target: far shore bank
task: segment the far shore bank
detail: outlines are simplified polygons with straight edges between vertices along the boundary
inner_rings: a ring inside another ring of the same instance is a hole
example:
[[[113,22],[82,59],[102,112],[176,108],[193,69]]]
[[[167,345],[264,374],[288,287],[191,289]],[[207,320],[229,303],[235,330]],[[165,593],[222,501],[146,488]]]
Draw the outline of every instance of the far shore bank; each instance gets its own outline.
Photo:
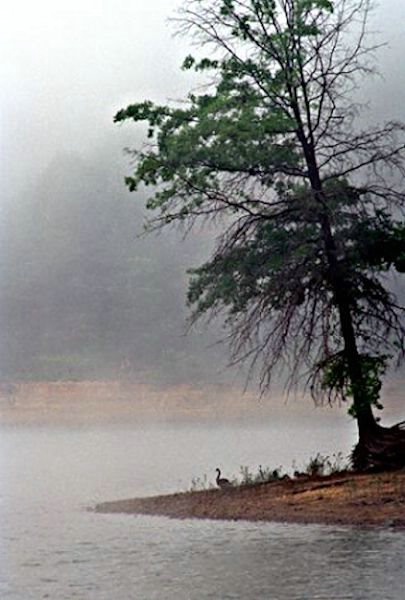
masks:
[[[258,394],[254,392],[245,393],[241,388],[218,384],[208,385],[173,384],[169,385],[122,381],[56,381],[54,382],[16,382],[0,384],[0,425],[83,424],[124,423],[141,421],[192,420],[203,420],[239,419],[251,416],[259,418],[286,407],[280,396],[273,397],[264,402],[259,400]],[[300,403],[301,410],[305,411],[309,406],[305,401]]]
[[[238,487],[226,491],[217,489],[180,493],[144,498],[137,498],[100,503],[93,509],[99,513],[123,513],[131,515],[152,515],[183,519],[195,518],[202,519],[267,521],[309,524],[322,524],[367,527],[387,527],[405,529],[405,470],[395,472],[374,474],[357,474],[346,472],[323,477],[309,477]]]
[[[290,417],[304,419],[323,419],[327,422],[336,417],[345,419],[350,423],[346,407],[316,407],[310,397],[298,395],[286,398],[282,391],[273,390],[269,395],[260,398],[257,388],[247,391],[237,385],[225,384],[189,383],[167,384],[151,382],[117,380],[113,381],[48,381],[0,382],[0,425],[41,425],[52,424],[71,425],[112,424],[175,420],[179,421],[210,422],[241,420],[245,422]],[[386,389],[389,400],[383,417],[390,423],[402,418],[402,398],[403,382],[398,380]]]
[[[82,426],[159,422],[229,423],[233,421],[254,422],[287,417],[305,419],[329,419],[336,416],[351,421],[342,408],[318,410],[310,397],[285,398],[281,393],[274,392],[265,398],[261,398],[256,390],[247,391],[240,387],[222,384],[165,384],[121,381],[57,381],[53,382],[17,382],[0,384],[0,425],[10,426],[63,425]]]

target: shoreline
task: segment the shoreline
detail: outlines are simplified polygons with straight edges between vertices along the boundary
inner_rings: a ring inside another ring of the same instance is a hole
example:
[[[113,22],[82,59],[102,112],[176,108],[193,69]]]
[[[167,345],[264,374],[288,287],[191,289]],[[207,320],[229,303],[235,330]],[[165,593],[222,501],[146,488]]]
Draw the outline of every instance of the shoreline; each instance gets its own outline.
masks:
[[[377,528],[386,527],[405,530],[405,470],[393,472],[373,474],[356,474],[349,472],[344,472],[322,477],[307,477],[238,487],[228,490],[213,489],[200,491],[186,492],[142,498],[135,498],[99,503],[93,509],[96,513],[107,514],[150,515],[181,519],[237,520],[333,525]]]
[[[227,385],[189,385],[183,384],[162,386],[158,384],[116,381],[48,382],[18,382],[0,385],[0,425],[81,425],[161,422],[200,422],[252,420],[274,417],[285,412],[285,405],[281,395],[260,403],[257,394]],[[290,406],[292,414],[297,413],[301,416],[308,413],[308,403],[304,401]]]

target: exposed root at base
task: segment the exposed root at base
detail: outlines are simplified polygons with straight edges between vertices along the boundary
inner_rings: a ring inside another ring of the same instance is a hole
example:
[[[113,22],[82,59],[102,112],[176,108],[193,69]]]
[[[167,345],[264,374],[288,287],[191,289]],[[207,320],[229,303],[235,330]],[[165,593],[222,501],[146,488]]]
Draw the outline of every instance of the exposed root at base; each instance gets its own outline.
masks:
[[[382,471],[400,469],[405,467],[405,420],[389,428],[383,427],[379,425],[371,432],[363,436],[355,447],[352,454],[352,460],[353,468],[357,471],[363,472],[372,471]]]

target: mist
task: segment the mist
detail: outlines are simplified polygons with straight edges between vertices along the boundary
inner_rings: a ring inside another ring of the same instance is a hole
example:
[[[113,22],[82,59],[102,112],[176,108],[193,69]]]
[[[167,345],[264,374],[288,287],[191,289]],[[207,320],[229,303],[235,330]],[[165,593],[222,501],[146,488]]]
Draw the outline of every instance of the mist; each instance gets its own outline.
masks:
[[[344,402],[320,410],[307,395],[284,395],[282,377],[264,398],[254,381],[247,387],[247,370],[230,366],[221,319],[188,329],[187,272],[209,258],[217,231],[196,226],[187,236],[175,229],[144,236],[145,192],[129,193],[123,179],[131,173],[131,156],[123,149],[136,147],[142,141],[142,127],[112,123],[117,110],[145,99],[165,103],[182,99],[199,84],[194,74],[179,69],[184,57],[193,52],[191,41],[175,35],[175,23],[169,22],[182,0],[18,0],[0,3],[0,172],[1,176],[0,235],[0,507],[1,517],[0,596],[24,600],[31,598],[126,599],[131,597],[194,600],[213,598],[361,598],[401,600],[405,584],[403,518],[405,484],[398,478],[393,499],[385,495],[387,486],[380,472],[370,484],[362,474],[359,485],[347,476],[359,429]],[[361,124],[405,118],[405,71],[403,67],[405,19],[405,0],[380,0],[371,18],[372,41],[386,44],[375,53],[379,76],[359,82],[356,100],[367,106]],[[211,495],[202,520],[190,520],[193,512],[179,514],[181,519],[159,517],[157,512],[132,516],[97,514],[96,506],[107,501],[174,494],[181,499],[195,498],[194,489]],[[403,372],[387,376],[382,393],[384,424],[396,423],[403,412]],[[273,508],[261,509],[260,503],[274,498],[274,489],[288,490],[283,502],[295,516],[290,523],[274,522]],[[381,528],[345,526],[344,514],[380,516]],[[255,485],[223,490],[214,475],[220,470],[225,478]],[[229,498],[229,522],[216,511],[216,502]],[[323,466],[330,465],[336,487],[320,479]],[[311,506],[322,504],[314,526]],[[306,498],[308,514],[297,505],[297,498]],[[405,298],[405,285],[397,281],[398,294]],[[241,507],[260,520],[246,520]],[[336,509],[337,521],[327,521],[331,509]]]
[[[167,20],[181,4],[176,0],[151,0],[147,3],[121,2],[53,2],[42,0],[34,5],[25,0],[1,8],[2,81],[1,96],[1,144],[2,200],[0,216],[1,271],[0,298],[1,343],[0,348],[0,375],[3,380],[113,379],[124,372],[141,380],[228,382],[239,376],[235,371],[226,371],[227,351],[215,344],[221,336],[218,326],[201,328],[185,336],[188,311],[185,302],[188,270],[209,256],[213,234],[197,230],[184,241],[180,233],[172,232],[139,239],[145,217],[142,194],[129,194],[124,186],[123,177],[131,171],[130,158],[122,149],[136,145],[141,132],[130,126],[113,125],[113,114],[128,103],[148,98],[164,102],[181,98],[197,84],[192,75],[179,69],[183,57],[190,52],[190,40],[174,36],[176,25]],[[370,22],[374,40],[388,43],[375,54],[381,76],[361,83],[359,98],[368,104],[368,122],[405,118],[403,99],[405,75],[402,69],[404,6],[400,0],[379,2]]]
[[[179,0],[151,0],[147,3],[136,3],[125,0],[117,6],[109,1],[101,4],[93,0],[52,3],[48,0],[40,0],[34,6],[26,0],[20,0],[10,6],[4,3],[0,10],[2,59],[1,72],[1,154],[3,199],[27,191],[56,155],[73,152],[88,157],[101,147],[108,149],[111,157],[121,164],[121,173],[128,169],[126,162],[120,153],[124,146],[134,144],[134,128],[113,126],[112,119],[116,111],[131,102],[149,98],[159,101],[182,98],[196,83],[193,76],[179,68],[184,57],[191,49],[191,41],[175,35],[176,27],[169,19],[181,4]],[[387,44],[376,52],[376,60],[382,77],[363,82],[363,98],[370,104],[370,121],[404,117],[403,92],[405,77],[401,63],[403,51],[403,25],[405,21],[405,8],[401,0],[383,0],[377,5],[370,21],[370,29],[376,42]],[[112,161],[111,170],[117,170],[117,163]]]

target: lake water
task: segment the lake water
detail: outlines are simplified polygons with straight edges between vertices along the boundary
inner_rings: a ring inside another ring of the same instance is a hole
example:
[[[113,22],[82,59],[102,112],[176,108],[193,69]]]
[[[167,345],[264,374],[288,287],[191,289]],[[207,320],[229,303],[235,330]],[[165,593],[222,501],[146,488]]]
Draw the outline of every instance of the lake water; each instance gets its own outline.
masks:
[[[238,473],[239,465],[262,465],[291,467],[292,460],[303,461],[320,450],[325,453],[348,452],[354,440],[354,432],[345,420],[326,427],[326,421],[313,424],[309,419],[298,424],[277,422],[222,425],[173,424],[82,427],[4,427],[0,429],[0,599],[163,600],[241,599],[268,600],[403,600],[405,596],[405,534],[400,532],[356,530],[351,528],[238,522],[180,521],[154,517],[96,514],[86,509],[100,501],[188,489],[193,477],[206,475],[213,481],[215,466],[221,466],[226,476]]]

